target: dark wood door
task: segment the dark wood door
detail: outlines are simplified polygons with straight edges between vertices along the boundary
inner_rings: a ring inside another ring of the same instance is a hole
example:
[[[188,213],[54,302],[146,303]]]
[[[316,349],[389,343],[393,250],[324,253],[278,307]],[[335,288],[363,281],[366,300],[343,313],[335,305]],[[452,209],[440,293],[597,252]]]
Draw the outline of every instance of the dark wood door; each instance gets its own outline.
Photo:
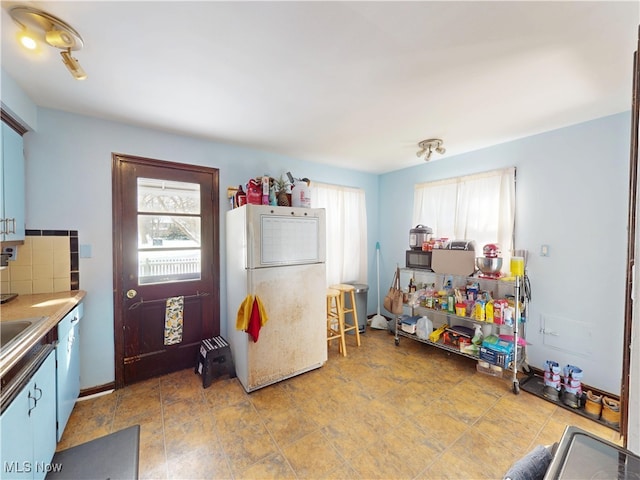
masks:
[[[115,336],[116,388],[176,370],[194,367],[201,340],[220,334],[219,303],[219,251],[218,170],[117,154],[113,154],[113,211]]]
[[[621,386],[621,410],[620,433],[624,438],[624,447],[627,447],[629,426],[629,407],[631,365],[633,329],[638,327],[633,327],[634,311],[634,280],[636,259],[637,213],[637,194],[639,161],[640,119],[640,26],[638,32],[638,45],[634,53],[633,66],[632,111],[631,119],[629,203],[628,222],[626,283],[625,300],[625,310],[623,352],[623,364]]]

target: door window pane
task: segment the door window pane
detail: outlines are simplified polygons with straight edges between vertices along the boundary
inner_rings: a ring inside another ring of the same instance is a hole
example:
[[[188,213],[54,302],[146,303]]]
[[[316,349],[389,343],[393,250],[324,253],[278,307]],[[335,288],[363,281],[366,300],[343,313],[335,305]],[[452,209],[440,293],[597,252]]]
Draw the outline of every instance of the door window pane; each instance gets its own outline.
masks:
[[[138,178],[137,190],[138,206],[137,222],[138,226],[138,281],[140,285],[196,280],[200,279],[202,270],[201,248],[200,184],[143,178]]]
[[[138,178],[138,212],[175,213],[200,214],[200,184],[145,178]]]
[[[194,250],[182,250],[172,251],[168,250],[156,251],[138,251],[139,279],[139,285],[149,284],[166,283],[193,280],[199,280],[201,277],[201,253],[199,249]]]
[[[138,246],[145,249],[150,248],[157,249],[168,248],[192,248],[201,246],[201,217],[173,216],[166,216],[142,214],[138,214]]]

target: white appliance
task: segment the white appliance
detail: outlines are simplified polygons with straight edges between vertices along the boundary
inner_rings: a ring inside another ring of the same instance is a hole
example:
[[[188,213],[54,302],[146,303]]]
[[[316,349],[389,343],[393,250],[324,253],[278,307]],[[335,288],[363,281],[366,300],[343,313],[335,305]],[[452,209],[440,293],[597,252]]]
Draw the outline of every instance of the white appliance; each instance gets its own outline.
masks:
[[[325,221],[325,209],[316,209],[259,205],[246,205],[227,212],[226,223],[227,303],[227,335],[231,348],[237,376],[245,390],[249,392],[322,366],[327,360],[326,328]],[[259,296],[268,317],[267,322],[261,329],[256,343],[247,332],[235,329],[238,310],[247,295]]]

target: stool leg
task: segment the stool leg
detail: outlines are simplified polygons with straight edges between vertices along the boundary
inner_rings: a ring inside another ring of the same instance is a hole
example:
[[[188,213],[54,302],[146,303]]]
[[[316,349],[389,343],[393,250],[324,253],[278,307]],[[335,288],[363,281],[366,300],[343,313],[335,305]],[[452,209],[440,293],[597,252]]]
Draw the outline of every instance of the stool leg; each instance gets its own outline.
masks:
[[[355,329],[355,337],[356,335],[357,346],[361,346],[360,334],[359,329],[358,319],[356,305],[355,295],[355,291],[353,289],[351,292],[351,301],[353,312],[352,312]]]
[[[338,320],[340,336],[340,351],[343,356],[347,356],[346,347],[346,342],[344,314],[342,306],[339,301],[339,298],[336,298],[336,309],[338,313]]]
[[[327,325],[328,345],[331,346],[331,341],[335,338],[339,338],[339,353],[346,357],[346,343],[345,336],[344,317],[338,297],[327,297]],[[337,330],[335,329],[334,322],[337,323]]]
[[[332,313],[332,304],[331,297],[327,296],[326,299],[326,313],[327,329],[327,333],[329,337],[331,337],[333,328],[332,327],[333,320]],[[328,346],[330,347],[333,339],[332,338],[328,338]]]

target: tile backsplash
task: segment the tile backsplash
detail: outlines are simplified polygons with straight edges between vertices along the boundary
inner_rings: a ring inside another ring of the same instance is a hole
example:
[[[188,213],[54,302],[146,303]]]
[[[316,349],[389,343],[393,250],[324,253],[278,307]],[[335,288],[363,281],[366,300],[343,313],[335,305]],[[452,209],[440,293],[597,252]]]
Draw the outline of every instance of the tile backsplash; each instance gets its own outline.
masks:
[[[5,293],[30,294],[59,292],[79,289],[79,255],[78,232],[74,230],[26,230],[24,245],[17,245],[17,260],[9,260],[7,269],[0,270],[0,292]]]

